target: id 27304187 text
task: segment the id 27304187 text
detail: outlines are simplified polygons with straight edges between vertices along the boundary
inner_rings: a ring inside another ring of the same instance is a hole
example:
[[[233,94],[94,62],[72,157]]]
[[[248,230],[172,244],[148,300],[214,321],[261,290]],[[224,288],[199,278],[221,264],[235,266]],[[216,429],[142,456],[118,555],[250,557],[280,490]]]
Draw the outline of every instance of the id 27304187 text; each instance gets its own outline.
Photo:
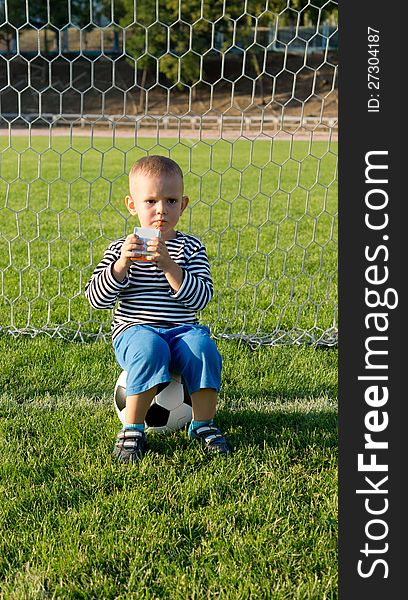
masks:
[[[380,31],[371,27],[368,27],[367,32],[367,50],[368,54],[367,63],[367,76],[368,96],[367,109],[369,113],[380,113]]]

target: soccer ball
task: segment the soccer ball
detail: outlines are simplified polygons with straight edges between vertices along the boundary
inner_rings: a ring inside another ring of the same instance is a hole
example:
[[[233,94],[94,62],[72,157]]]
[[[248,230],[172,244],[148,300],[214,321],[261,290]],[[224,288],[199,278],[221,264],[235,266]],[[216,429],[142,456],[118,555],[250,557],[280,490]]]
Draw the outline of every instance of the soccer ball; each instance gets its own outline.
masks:
[[[192,412],[191,399],[185,386],[182,382],[181,375],[170,373],[171,383],[158,394],[154,398],[147,412],[145,420],[145,432],[169,433],[173,432],[181,428],[191,421],[192,417]],[[127,371],[122,371],[117,380],[114,390],[114,406],[117,414],[121,422],[125,423],[126,391],[126,385]]]

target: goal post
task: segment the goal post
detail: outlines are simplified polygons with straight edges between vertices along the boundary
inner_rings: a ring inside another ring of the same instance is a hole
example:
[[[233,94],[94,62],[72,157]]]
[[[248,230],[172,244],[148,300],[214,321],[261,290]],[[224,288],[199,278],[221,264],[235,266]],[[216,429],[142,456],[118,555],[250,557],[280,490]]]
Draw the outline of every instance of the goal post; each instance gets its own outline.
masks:
[[[46,335],[81,340],[104,338],[110,335],[111,311],[94,311],[84,298],[84,287],[110,241],[130,232],[133,222],[124,205],[130,167],[137,159],[148,154],[162,154],[177,160],[185,175],[185,188],[190,200],[179,228],[199,237],[208,249],[215,289],[214,298],[200,316],[218,338],[243,339],[251,344],[302,343],[337,344],[337,2],[316,0],[248,0],[238,4],[223,0],[192,0],[186,4],[175,0],[76,0],[17,3],[6,0],[0,3],[0,333]]]

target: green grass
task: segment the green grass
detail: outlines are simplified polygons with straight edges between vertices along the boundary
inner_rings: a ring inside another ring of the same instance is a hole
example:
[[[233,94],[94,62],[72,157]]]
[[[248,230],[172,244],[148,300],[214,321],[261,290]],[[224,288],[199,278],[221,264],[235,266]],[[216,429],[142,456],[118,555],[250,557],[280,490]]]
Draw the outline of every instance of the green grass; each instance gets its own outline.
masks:
[[[0,598],[7,600],[49,598],[185,600],[219,598],[225,600],[323,600],[337,597],[337,350],[302,346],[259,347],[255,350],[234,342],[217,342],[225,363],[217,420],[235,450],[231,459],[208,461],[188,440],[184,430],[165,437],[150,436],[150,451],[139,467],[124,468],[111,463],[112,444],[119,425],[112,403],[112,388],[120,371],[108,343],[80,344],[42,337],[13,339],[6,335],[0,336],[0,453]]]
[[[337,597],[337,349],[306,346],[249,347],[241,343],[217,340],[224,364],[217,421],[235,450],[231,459],[208,462],[181,431],[169,436],[149,436],[150,451],[138,468],[114,465],[110,459],[119,423],[111,400],[119,369],[109,343],[78,344],[44,336],[14,338],[0,332],[0,599],[13,600],[64,598],[109,599],[333,600]],[[141,139],[73,138],[53,137],[52,147],[41,137],[0,139],[0,271],[3,293],[0,302],[0,329],[82,324],[83,331],[109,330],[111,314],[106,311],[90,311],[82,290],[109,241],[128,231],[131,225],[123,203],[129,168],[145,151],[168,154],[179,162],[186,174],[186,190],[191,200],[179,227],[204,239],[211,262],[216,295],[201,317],[216,333],[272,334],[279,331],[323,332],[332,328],[337,300],[336,198],[336,145],[323,142],[248,141],[190,141]]]
[[[18,329],[80,323],[85,331],[109,330],[110,311],[95,311],[91,314],[83,293],[84,286],[110,240],[130,231],[131,223],[123,202],[128,188],[127,173],[135,160],[148,152],[168,155],[178,161],[186,174],[184,185],[191,202],[180,222],[180,229],[198,235],[207,246],[216,292],[215,297],[202,316],[215,333],[271,334],[277,331],[301,330],[323,332],[334,326],[337,301],[337,197],[336,174],[337,145],[328,141],[294,142],[279,140],[215,140],[199,141],[168,139],[158,145],[156,139],[81,138],[73,134],[72,139],[54,136],[50,145],[48,138],[41,137],[0,139],[0,196],[5,200],[0,206],[0,272],[4,291],[0,304],[0,324]]]

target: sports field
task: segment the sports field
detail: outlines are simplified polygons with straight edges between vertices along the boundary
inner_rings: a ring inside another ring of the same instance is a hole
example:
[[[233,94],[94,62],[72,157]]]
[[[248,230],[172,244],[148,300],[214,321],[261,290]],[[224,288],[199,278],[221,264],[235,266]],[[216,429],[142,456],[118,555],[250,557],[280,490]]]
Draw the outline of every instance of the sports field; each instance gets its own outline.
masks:
[[[337,598],[337,348],[285,345],[252,349],[240,342],[218,340],[224,367],[217,422],[235,450],[231,458],[208,462],[181,431],[166,437],[150,436],[150,452],[138,468],[114,465],[111,460],[114,439],[120,425],[113,407],[113,387],[120,371],[108,342],[81,343],[43,337],[16,337],[0,334],[0,493],[0,599],[44,598],[129,599],[320,600]],[[93,139],[54,139],[50,150],[47,138],[15,139],[10,150],[4,137],[1,141],[1,205],[0,268],[4,270],[4,294],[1,302],[0,325],[9,326],[11,305],[15,327],[34,326],[56,323],[89,321],[89,308],[83,297],[83,287],[107,244],[130,228],[123,202],[130,165],[145,151],[170,154],[186,171],[186,191],[192,200],[180,226],[203,238],[208,249],[217,295],[202,316],[204,322],[212,323],[214,331],[270,331],[275,328],[314,327],[318,310],[319,327],[332,327],[336,293],[337,254],[334,216],[338,210],[335,180],[336,149],[327,143],[226,141],[177,143],[169,139],[156,148],[154,139],[124,140]],[[109,327],[109,314],[92,315]],[[22,280],[25,297],[18,297]],[[8,268],[10,248],[14,266]]]
[[[110,312],[94,312],[90,323],[89,307],[83,295],[83,288],[110,240],[130,232],[133,225],[123,202],[128,188],[127,174],[133,162],[147,152],[168,155],[180,164],[186,174],[184,187],[191,201],[180,222],[180,228],[199,236],[205,244],[211,261],[216,294],[202,318],[218,333],[289,331],[293,328],[309,330],[315,326],[324,331],[333,327],[337,300],[337,197],[336,174],[337,144],[322,141],[240,140],[210,140],[202,141],[163,139],[158,146],[156,139],[132,139],[53,137],[52,148],[48,137],[14,138],[10,149],[7,137],[0,138],[1,160],[0,196],[5,199],[1,209],[0,264],[3,274],[4,295],[0,305],[0,323],[13,325],[16,329],[66,323],[86,323],[87,330],[98,330],[100,322],[109,331]]]

